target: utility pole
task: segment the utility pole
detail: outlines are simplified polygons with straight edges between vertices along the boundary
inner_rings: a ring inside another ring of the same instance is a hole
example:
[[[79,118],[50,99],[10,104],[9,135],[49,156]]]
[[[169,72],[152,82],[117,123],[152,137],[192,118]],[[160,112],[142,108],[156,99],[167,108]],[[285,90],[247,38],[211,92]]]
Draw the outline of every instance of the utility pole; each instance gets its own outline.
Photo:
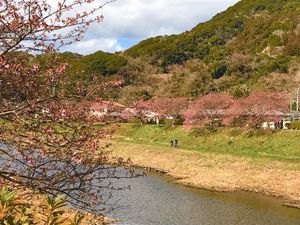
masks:
[[[52,84],[51,91],[51,97],[56,97],[56,90],[57,86],[54,82],[54,84]]]
[[[296,107],[296,111],[299,112],[299,89],[300,89],[298,86],[297,90],[297,94]]]
[[[0,78],[0,102],[2,99],[2,88],[3,82]]]

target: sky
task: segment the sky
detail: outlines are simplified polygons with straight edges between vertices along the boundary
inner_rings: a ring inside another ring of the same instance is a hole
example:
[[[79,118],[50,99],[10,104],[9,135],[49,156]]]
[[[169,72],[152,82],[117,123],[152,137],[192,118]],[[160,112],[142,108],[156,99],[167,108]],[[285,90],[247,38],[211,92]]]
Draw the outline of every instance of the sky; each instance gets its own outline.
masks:
[[[122,51],[132,46],[145,39],[160,35],[178,34],[194,28],[198,23],[203,22],[208,20],[218,13],[225,10],[240,0],[118,0],[105,6],[100,12],[104,17],[103,23],[95,24],[91,26],[85,35],[84,39],[63,49],[63,51],[70,51],[82,54],[89,54],[99,50],[110,52]],[[95,0],[101,3],[104,0]]]

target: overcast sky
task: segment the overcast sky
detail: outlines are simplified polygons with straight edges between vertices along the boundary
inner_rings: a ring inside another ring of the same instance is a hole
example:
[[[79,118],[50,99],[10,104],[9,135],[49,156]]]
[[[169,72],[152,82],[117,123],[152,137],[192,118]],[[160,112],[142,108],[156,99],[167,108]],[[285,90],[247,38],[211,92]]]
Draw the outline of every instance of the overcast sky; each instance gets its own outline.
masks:
[[[223,11],[240,0],[119,0],[104,7],[102,13],[104,16],[104,21],[100,24],[96,24],[90,27],[83,40],[70,46],[64,50],[76,52],[83,54],[88,54],[100,50],[111,52],[120,51],[129,48],[140,41],[150,37],[161,35],[177,34],[189,30],[199,23],[206,21],[219,12]]]

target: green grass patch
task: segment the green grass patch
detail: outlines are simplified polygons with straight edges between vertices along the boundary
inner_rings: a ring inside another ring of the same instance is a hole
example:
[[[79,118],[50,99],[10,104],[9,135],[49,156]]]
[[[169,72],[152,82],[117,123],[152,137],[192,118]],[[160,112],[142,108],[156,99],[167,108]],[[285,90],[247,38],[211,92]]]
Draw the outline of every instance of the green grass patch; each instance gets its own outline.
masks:
[[[151,125],[146,125],[142,126],[138,124],[123,124],[117,131],[115,139],[122,142],[129,142],[148,145],[165,147],[170,146],[170,140],[178,137],[180,148],[193,151],[217,153],[256,158],[265,158],[273,160],[300,162],[300,145],[299,141],[300,135],[299,131],[258,132],[246,132],[241,130],[227,129],[223,129],[213,132],[206,132],[198,133],[186,131],[182,126],[170,127]]]

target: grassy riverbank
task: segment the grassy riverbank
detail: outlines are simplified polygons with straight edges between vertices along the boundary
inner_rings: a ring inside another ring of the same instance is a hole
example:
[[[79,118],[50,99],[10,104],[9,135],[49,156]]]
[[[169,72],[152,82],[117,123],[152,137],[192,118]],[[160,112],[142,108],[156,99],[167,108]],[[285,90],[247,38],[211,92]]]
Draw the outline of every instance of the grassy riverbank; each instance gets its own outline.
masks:
[[[142,126],[138,124],[124,124],[116,131],[115,140],[125,142],[155,146],[160,147],[170,147],[170,139],[177,137],[179,140],[180,148],[193,151],[207,153],[216,153],[227,154],[237,156],[256,158],[262,158],[274,160],[296,162],[300,162],[300,146],[299,142],[300,136],[300,131],[281,131],[275,132],[251,131],[247,131],[232,129],[225,129],[214,132],[187,132],[182,126],[172,127],[149,125]]]
[[[263,193],[267,195],[279,197],[283,199],[283,203],[290,206],[300,207],[300,147],[298,143],[300,133],[295,131],[283,131],[272,133],[253,133],[229,130],[224,130],[213,133],[200,134],[196,135],[185,131],[182,127],[168,128],[149,125],[144,126],[129,124],[124,124],[118,130],[113,140],[112,151],[117,156],[131,159],[134,165],[146,168],[150,168],[165,172],[172,177],[176,178],[177,182],[188,186],[218,191],[240,191],[240,190]],[[171,148],[169,145],[170,138],[178,137],[180,141],[180,149]]]

